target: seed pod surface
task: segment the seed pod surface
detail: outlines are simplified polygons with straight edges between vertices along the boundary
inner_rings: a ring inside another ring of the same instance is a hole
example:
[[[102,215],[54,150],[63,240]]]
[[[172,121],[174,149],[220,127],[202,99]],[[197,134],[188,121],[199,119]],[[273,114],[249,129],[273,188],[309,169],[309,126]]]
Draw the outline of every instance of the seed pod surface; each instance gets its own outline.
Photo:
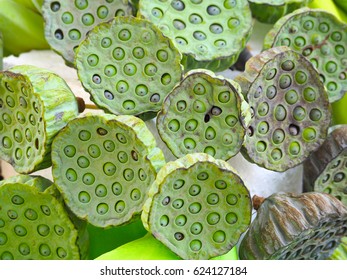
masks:
[[[156,147],[155,139],[141,120],[132,116],[116,116],[108,114],[90,115],[72,121],[56,137],[52,146],[53,178],[66,203],[77,216],[95,226],[102,227],[120,225],[130,222],[132,218],[140,214],[143,204],[147,197],[147,190],[155,178],[157,172],[164,164],[164,157],[161,150]]]
[[[67,65],[74,66],[75,53],[75,49],[86,36],[89,31],[99,23],[108,21],[112,19],[116,16],[121,16],[130,15],[133,13],[131,5],[129,4],[127,0],[101,0],[96,1],[78,0],[71,1],[53,0],[46,0],[42,7],[42,12],[45,22],[45,35],[46,39],[53,49],[63,57]]]
[[[240,178],[225,161],[215,159],[207,154],[195,153],[183,157],[175,161],[167,163],[160,171],[149,192],[149,197],[143,208],[142,217],[145,228],[151,232],[155,237],[179,256],[184,259],[207,259],[224,254],[230,250],[237,242],[240,236],[248,227],[251,217],[251,204],[249,192]]]
[[[177,47],[184,56],[183,61],[186,70],[198,68],[205,68],[215,71],[221,71],[226,69],[236,62],[238,56],[246,44],[250,36],[252,29],[252,18],[249,6],[248,1],[244,0],[210,1],[194,0],[188,1],[176,0],[172,1],[150,0],[141,0],[139,7],[138,16],[146,18],[150,20],[159,27],[166,36],[172,39]]]
[[[303,55],[313,64],[320,74],[322,81],[326,87],[328,92],[330,102],[336,101],[343,97],[347,90],[347,59],[346,55],[347,33],[347,24],[341,22],[332,14],[323,10],[315,9],[302,8],[280,19],[269,32],[264,39],[264,49],[279,46],[287,46]]]
[[[271,0],[273,1],[265,0],[248,0],[252,12],[252,16],[256,18],[259,21],[265,23],[274,24],[278,20],[284,16],[292,12],[297,9],[307,6],[312,0]]]
[[[257,211],[257,216],[253,221],[248,231],[241,242],[239,250],[240,259],[288,259],[292,260],[299,259],[327,259],[341,242],[341,238],[347,234],[347,208],[338,200],[334,197],[328,194],[310,192],[312,193],[295,194],[289,193],[276,193],[265,199]]]
[[[185,78],[177,85],[164,101],[163,106],[157,117],[157,125],[158,131],[161,137],[176,157],[180,157],[189,153],[204,152],[216,158],[226,160],[238,153],[243,143],[247,124],[251,117],[249,107],[244,100],[239,85],[232,81],[216,76],[209,70],[192,70],[186,74]]]
[[[50,71],[32,66],[20,65],[0,73],[0,106],[1,110],[0,125],[0,157],[11,164],[18,173],[30,173],[34,171],[48,167],[51,165],[50,153],[52,140],[56,133],[65,126],[68,121],[74,118],[78,115],[78,107],[75,96],[62,78]]]
[[[331,107],[323,83],[319,80],[319,75],[310,62],[301,55],[291,50],[287,47],[277,47],[265,51],[249,60],[246,65],[246,71],[234,79],[240,85],[253,114],[242,152],[251,161],[268,169],[278,171],[284,171],[303,162],[311,152],[317,149],[325,140],[331,119]]]
[[[61,260],[81,259],[86,257],[83,253],[88,243],[78,243],[82,239],[86,241],[85,237],[86,231],[82,232],[77,228],[60,199],[55,196],[54,185],[46,179],[41,177],[31,177],[27,175],[20,175],[1,182],[0,187],[0,199],[1,203],[0,218],[0,259],[23,259],[46,260],[50,259]]]
[[[347,125],[340,125],[335,127],[326,140],[318,150],[311,154],[307,161],[304,162],[304,189],[307,191],[313,191],[329,193],[339,199],[347,207],[347,130]]]
[[[182,74],[181,55],[170,40],[162,35],[161,31],[149,21],[132,17],[118,17],[109,22],[101,24],[92,30],[76,51],[76,64],[79,77],[84,87],[91,95],[91,99],[101,108],[118,115],[138,115],[142,113],[159,111],[164,98],[181,79]]]

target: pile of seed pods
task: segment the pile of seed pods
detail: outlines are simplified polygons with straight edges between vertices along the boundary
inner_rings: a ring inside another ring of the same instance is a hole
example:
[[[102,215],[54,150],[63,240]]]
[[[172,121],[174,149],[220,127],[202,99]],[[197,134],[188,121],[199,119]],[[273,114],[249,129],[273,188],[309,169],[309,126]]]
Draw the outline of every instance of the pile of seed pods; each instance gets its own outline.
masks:
[[[45,24],[45,35],[53,50],[62,56],[67,66],[74,67],[82,86],[90,95],[90,100],[102,111],[82,114],[78,101],[63,79],[49,71],[29,65],[16,66],[0,73],[0,158],[10,163],[18,173],[27,174],[51,166],[54,184],[40,177],[21,175],[0,183],[0,259],[87,259],[88,238],[86,234],[86,223],[102,229],[121,227],[138,220],[152,236],[181,259],[210,259],[227,253],[238,244],[242,259],[325,259],[331,257],[347,232],[346,179],[346,126],[340,127],[329,133],[332,122],[331,103],[343,97],[346,92],[346,71],[347,25],[340,22],[332,15],[321,10],[301,9],[308,1],[275,1],[278,5],[263,5],[265,1],[139,0],[70,1],[46,0],[42,8]],[[302,164],[305,170],[303,194],[275,194],[257,203],[256,197],[252,200],[247,184],[227,161],[239,153],[252,163],[269,170],[283,172]],[[244,70],[232,80],[215,73],[232,67],[246,46],[253,28],[252,15],[262,21],[276,22],[265,38],[263,51],[242,64]],[[160,138],[177,159],[167,162],[158,144]],[[154,119],[158,140],[143,119],[147,116]],[[251,223],[252,207],[258,210],[255,220]],[[259,7],[266,7],[263,13],[259,14]]]

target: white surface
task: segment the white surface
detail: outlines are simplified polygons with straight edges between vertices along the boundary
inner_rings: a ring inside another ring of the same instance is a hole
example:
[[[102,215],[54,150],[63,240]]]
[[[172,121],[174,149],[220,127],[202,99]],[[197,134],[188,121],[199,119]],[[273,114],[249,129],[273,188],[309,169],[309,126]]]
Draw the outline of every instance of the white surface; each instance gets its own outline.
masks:
[[[302,192],[302,165],[282,173],[270,171],[248,162],[239,154],[228,161],[239,174],[250,191],[251,195],[257,194],[266,197],[275,192],[283,191],[288,192]],[[79,80],[78,81],[76,70],[65,65],[63,59],[52,51],[48,50],[46,51],[33,51],[23,54],[18,57],[8,57],[4,59],[4,69],[17,65],[28,64],[51,70],[62,77],[70,87],[76,96],[82,97],[86,103],[92,104],[89,98],[89,94],[83,89]],[[250,42],[248,44],[253,55],[257,54],[261,51],[262,41],[271,26],[256,22]],[[155,120],[147,121],[148,127],[157,139],[158,145],[164,152],[167,161],[174,160],[175,158],[162,141],[158,135],[155,125]],[[13,168],[9,164],[2,162],[2,170],[3,176],[8,177],[15,175]],[[51,168],[34,173],[52,180]],[[218,74],[231,78],[238,74],[237,72],[227,71]]]

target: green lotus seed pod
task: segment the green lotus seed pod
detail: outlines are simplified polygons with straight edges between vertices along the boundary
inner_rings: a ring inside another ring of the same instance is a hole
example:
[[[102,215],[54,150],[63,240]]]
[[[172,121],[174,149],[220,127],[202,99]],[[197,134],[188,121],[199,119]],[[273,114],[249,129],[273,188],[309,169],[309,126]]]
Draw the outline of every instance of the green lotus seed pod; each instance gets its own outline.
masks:
[[[303,55],[316,67],[327,90],[330,102],[336,101],[343,97],[347,90],[347,60],[346,56],[347,32],[347,24],[340,21],[332,14],[324,10],[314,9],[302,8],[280,19],[268,33],[264,40],[264,49],[279,46],[287,46]]]
[[[181,79],[182,74],[181,55],[170,40],[162,35],[161,31],[152,24],[146,20],[132,17],[118,17],[107,23],[101,24],[92,30],[76,51],[76,64],[79,77],[84,87],[91,95],[93,101],[106,111],[121,115],[138,115],[144,113],[159,111],[164,98]]]
[[[240,259],[256,259],[260,260],[265,259],[287,259],[291,260],[302,259],[310,260],[319,259],[327,259],[341,242],[341,238],[347,234],[347,209],[339,200],[328,194],[311,192],[298,194],[286,193],[275,193],[264,200],[259,200],[259,197],[253,197],[254,206],[257,211],[257,215],[240,244],[239,251]]]
[[[156,173],[165,163],[164,157],[161,150],[157,148],[155,140],[143,121],[133,116],[116,116],[108,114],[90,115],[72,120],[55,138],[52,145],[52,159],[53,165],[52,172],[55,183],[62,194],[66,203],[79,218],[87,220],[91,224],[98,227],[106,227],[125,224],[131,221],[140,214],[144,202],[148,196],[147,190],[156,177]]]
[[[347,237],[342,237],[341,242],[329,258],[329,259],[334,260],[347,260]]]
[[[132,6],[128,2],[128,0],[114,0],[92,1],[82,0],[76,1],[46,0],[42,7],[42,12],[45,22],[45,36],[47,41],[54,50],[63,57],[67,65],[74,66],[75,52],[76,47],[85,39],[87,33],[97,25],[102,22],[106,22],[117,16],[133,15]]]
[[[125,244],[119,247],[96,258],[96,260],[178,260],[182,258],[180,258],[152,235],[149,233],[143,237]],[[212,258],[218,260],[238,260],[237,249],[235,245],[229,252],[224,255]]]
[[[216,158],[226,160],[238,153],[244,140],[247,124],[251,118],[250,108],[244,100],[242,96],[240,87],[234,82],[217,76],[213,73],[207,70],[191,70],[186,74],[184,78],[165,99],[163,106],[157,117],[157,127],[160,136],[177,158],[190,153],[202,152],[207,153]]]
[[[235,1],[218,1],[221,3],[216,3],[216,1],[188,1],[176,0],[172,1],[148,0],[142,0],[139,4],[138,16],[148,19],[158,26],[167,37],[171,38],[177,47],[183,55],[183,64],[186,70],[198,68],[205,68],[215,71],[221,71],[226,69],[236,62],[239,55],[245,46],[250,36],[252,29],[252,20],[251,11],[247,0]]]
[[[238,175],[225,161],[215,159],[207,154],[197,153],[187,155],[175,161],[167,163],[159,172],[149,192],[149,197],[144,206],[141,218],[145,227],[155,237],[180,257],[184,259],[209,259],[226,253],[236,244],[240,236],[248,227],[251,217],[251,204],[249,192]]]
[[[273,24],[278,20],[284,16],[300,8],[307,6],[313,0],[275,0],[271,1],[267,0],[248,0],[252,13],[253,17],[259,21],[264,23]]]
[[[0,217],[0,259],[26,259],[45,260],[49,259],[60,260],[83,259],[87,258],[88,242],[88,236],[85,223],[79,221],[71,214],[62,201],[59,193],[49,180],[39,176],[19,175],[0,182],[0,198],[1,202]]]
[[[284,171],[301,163],[315,150],[322,144],[327,136],[328,130],[331,120],[331,107],[323,83],[319,80],[319,75],[311,63],[298,53],[286,47],[278,47],[267,50],[252,58],[247,62],[245,72],[236,77],[235,81],[240,84],[246,100],[254,113],[241,151],[249,160],[265,168],[276,171]]]
[[[70,120],[74,118],[78,115],[78,105],[74,95],[63,79],[54,73],[47,70],[27,65],[22,65],[11,68],[7,71],[0,72],[0,106],[1,110],[0,125],[0,158],[10,163],[18,173],[30,173],[37,170],[46,168],[51,165],[51,160],[50,153],[52,140],[55,136],[66,124]]]
[[[347,125],[340,125],[335,127],[333,131],[328,136],[326,140],[319,149],[311,154],[307,161],[304,162],[304,190],[309,191],[313,191],[329,193],[341,201],[346,207],[347,205],[347,159]]]

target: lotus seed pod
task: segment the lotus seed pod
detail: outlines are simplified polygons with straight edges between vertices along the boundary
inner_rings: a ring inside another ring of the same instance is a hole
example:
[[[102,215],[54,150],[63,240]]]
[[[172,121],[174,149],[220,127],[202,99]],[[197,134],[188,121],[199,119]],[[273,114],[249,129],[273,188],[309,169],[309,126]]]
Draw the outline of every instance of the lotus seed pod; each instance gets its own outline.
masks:
[[[45,36],[47,41],[54,50],[63,57],[67,65],[74,66],[75,55],[75,51],[78,46],[85,38],[88,32],[100,23],[109,21],[116,16],[132,15],[133,12],[128,0],[99,0],[95,1],[79,0],[70,1],[58,0],[45,0],[42,8],[42,12],[45,22]]]
[[[0,106],[1,110],[0,125],[1,140],[0,147],[0,158],[10,163],[18,173],[28,173],[49,167],[51,163],[50,153],[52,140],[59,130],[64,127],[68,121],[76,117],[79,113],[76,98],[68,86],[62,78],[50,71],[32,66],[26,65],[12,67],[7,71],[0,72]]]
[[[241,90],[239,85],[230,80],[215,76],[213,72],[206,70],[191,70],[186,74],[184,78],[165,99],[163,106],[157,117],[157,127],[160,136],[177,158],[190,153],[204,152],[216,158],[226,160],[238,153],[243,143],[247,125],[251,118],[250,108],[241,95]]]
[[[327,259],[341,242],[341,238],[347,234],[347,208],[337,199],[329,194],[310,192],[301,194],[285,193],[275,193],[264,200],[260,206],[254,205],[257,210],[257,215],[240,244],[239,251],[240,259],[256,259],[260,260],[267,259],[286,259],[290,260],[303,259],[309,260],[320,259]]]
[[[313,191],[329,193],[341,201],[347,207],[347,130],[347,125],[340,125],[333,127],[334,129],[328,136],[326,140],[319,149],[312,153],[308,159],[304,163],[304,190],[309,191]]]
[[[307,6],[313,0],[276,0],[272,1],[266,0],[248,0],[252,13],[253,17],[259,21],[264,23],[273,24],[281,18],[286,15],[300,8]]]
[[[149,21],[132,17],[117,17],[110,22],[101,24],[92,30],[76,51],[76,64],[79,77],[85,89],[91,94],[91,98],[95,103],[106,111],[119,115],[138,115],[145,113],[159,111],[164,98],[181,79],[182,75],[181,55],[168,38],[164,37],[160,30]]]
[[[155,140],[143,121],[133,116],[116,116],[108,114],[90,115],[72,120],[55,138],[52,145],[53,178],[66,203],[77,216],[95,226],[104,228],[128,223],[141,213],[143,204],[148,195],[147,190],[156,177],[157,172],[165,163],[162,151],[156,147]]]
[[[175,0],[171,1],[151,0],[142,0],[139,4],[138,16],[146,18],[150,20],[159,27],[166,36],[172,39],[174,43],[183,55],[183,64],[186,71],[197,68],[205,68],[215,71],[221,71],[226,69],[236,62],[237,58],[249,39],[252,29],[252,17],[250,8],[247,0],[233,1],[235,0],[217,1],[208,0],[202,1]]]
[[[347,237],[343,237],[341,240],[341,242],[338,247],[337,247],[329,258],[329,259],[334,260],[347,260]]]
[[[276,171],[284,171],[301,163],[315,150],[323,143],[326,138],[331,119],[331,108],[326,91],[317,71],[305,57],[287,47],[278,47],[267,50],[252,58],[247,62],[245,72],[236,77],[235,81],[239,83],[247,101],[253,112],[253,117],[247,133],[242,151],[246,158],[262,167]]]
[[[315,9],[302,8],[284,17],[278,21],[265,37],[263,47],[266,49],[277,46],[287,46],[303,55],[313,64],[320,74],[321,79],[327,89],[330,102],[336,101],[343,97],[347,90],[347,60],[346,56],[347,32],[347,24],[341,22],[332,14],[323,10]]]
[[[227,253],[236,244],[241,234],[248,228],[251,218],[251,202],[249,192],[241,179],[227,162],[216,159],[207,154],[201,153],[193,153],[166,164],[159,172],[149,191],[149,197],[144,206],[141,218],[146,229],[155,237],[180,257],[184,259],[208,259]]]
[[[32,177],[28,175],[19,175],[0,182],[0,199],[1,203],[0,216],[0,259],[25,259],[46,260],[50,259],[59,260],[66,260],[86,258],[86,250],[88,246],[88,240],[87,233],[84,226],[74,224],[74,220],[61,200],[57,191],[50,181],[42,177]]]
[[[125,244],[100,256],[95,259],[97,260],[180,260],[181,258],[179,257],[149,233],[146,234],[146,235],[140,238]],[[213,258],[211,259],[224,260],[238,260],[237,249],[235,245],[227,254]]]

